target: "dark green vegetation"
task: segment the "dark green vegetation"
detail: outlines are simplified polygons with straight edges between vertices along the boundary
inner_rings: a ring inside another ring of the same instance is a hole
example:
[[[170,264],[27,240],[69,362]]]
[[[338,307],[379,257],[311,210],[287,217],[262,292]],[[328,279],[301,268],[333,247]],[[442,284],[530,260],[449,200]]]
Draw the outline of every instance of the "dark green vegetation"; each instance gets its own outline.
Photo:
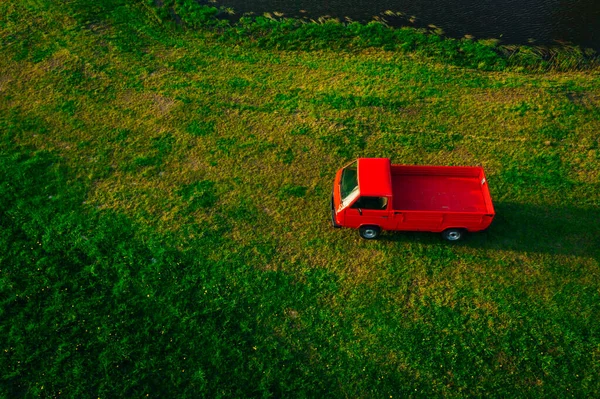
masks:
[[[0,224],[0,397],[219,397],[223,396],[348,397],[461,397],[465,396],[591,397],[600,392],[600,154],[600,76],[594,67],[585,72],[518,73],[509,66],[495,72],[467,69],[416,44],[412,50],[371,46],[332,50],[326,46],[258,45],[253,38],[247,43],[227,27],[186,29],[169,24],[147,3],[121,0],[53,2],[40,0],[0,2]],[[499,214],[491,229],[455,247],[432,234],[386,234],[377,242],[363,242],[355,231],[331,229],[327,207],[334,170],[358,156],[391,156],[395,162],[423,164],[484,164]]]
[[[576,46],[527,46],[499,45],[499,40],[489,39],[476,41],[469,39],[460,40],[445,38],[434,31],[418,30],[412,28],[394,29],[376,21],[366,24],[356,23],[344,23],[331,19],[321,19],[316,23],[290,18],[278,18],[272,15],[253,17],[241,16],[232,26],[228,21],[235,14],[234,10],[200,5],[201,1],[193,0],[165,0],[158,3],[153,0],[149,0],[149,4],[156,5],[158,18],[189,28],[208,28],[217,33],[219,42],[232,44],[242,42],[262,48],[297,50],[335,49],[340,50],[372,48],[382,48],[389,51],[408,53],[415,53],[456,65],[484,70],[504,70],[508,68],[520,71],[567,70],[597,68],[600,60],[593,49],[582,49]]]

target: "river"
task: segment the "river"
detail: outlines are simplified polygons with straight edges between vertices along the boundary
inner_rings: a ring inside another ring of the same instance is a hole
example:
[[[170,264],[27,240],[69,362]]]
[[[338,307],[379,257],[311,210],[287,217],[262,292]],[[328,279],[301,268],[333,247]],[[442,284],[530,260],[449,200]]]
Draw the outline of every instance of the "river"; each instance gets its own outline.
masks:
[[[259,14],[278,12],[290,17],[302,17],[313,19],[323,16],[364,22],[383,17],[391,26],[410,25],[420,27],[434,25],[442,29],[446,35],[454,37],[469,35],[479,38],[495,38],[506,44],[541,44],[570,43],[593,48],[600,52],[600,0],[286,0],[217,0],[213,0],[214,5],[231,7],[238,16],[247,13]],[[391,15],[386,11],[404,14],[400,17]]]

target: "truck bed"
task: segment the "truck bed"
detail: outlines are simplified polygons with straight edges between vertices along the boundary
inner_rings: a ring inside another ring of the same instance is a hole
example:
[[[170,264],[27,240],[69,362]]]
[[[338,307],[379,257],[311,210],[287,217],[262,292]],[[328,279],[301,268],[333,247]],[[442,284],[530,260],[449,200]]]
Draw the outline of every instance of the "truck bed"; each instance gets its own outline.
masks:
[[[411,210],[455,212],[493,213],[489,191],[482,168],[478,167],[415,166],[391,165],[393,199],[393,209],[398,210]]]

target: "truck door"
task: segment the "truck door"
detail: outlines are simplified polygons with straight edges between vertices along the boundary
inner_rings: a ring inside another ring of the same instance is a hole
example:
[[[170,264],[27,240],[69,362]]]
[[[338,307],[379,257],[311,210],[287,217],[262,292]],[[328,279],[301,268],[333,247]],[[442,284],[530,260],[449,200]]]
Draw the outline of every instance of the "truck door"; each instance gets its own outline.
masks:
[[[383,229],[393,229],[392,222],[390,218],[390,212],[389,208],[391,202],[388,197],[373,197],[361,196],[348,208],[346,209],[345,222],[344,224],[348,227],[352,227],[356,228],[362,225],[374,225],[379,226]]]

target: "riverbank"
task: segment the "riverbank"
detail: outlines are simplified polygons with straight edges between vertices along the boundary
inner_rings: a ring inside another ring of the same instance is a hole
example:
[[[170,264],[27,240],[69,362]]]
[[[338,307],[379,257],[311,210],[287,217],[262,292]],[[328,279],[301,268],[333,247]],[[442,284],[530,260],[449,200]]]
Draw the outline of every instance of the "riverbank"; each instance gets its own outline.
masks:
[[[163,21],[147,3],[121,0],[14,1],[0,3],[0,160],[0,397],[154,397],[163,398],[232,397],[563,397],[592,397],[599,391],[600,241],[600,76],[596,70],[534,73],[461,67],[418,51],[393,51],[372,45],[350,51],[329,46],[294,50],[251,34],[252,41],[221,36],[218,30],[182,28]],[[328,218],[331,186],[336,170],[356,157],[391,157],[395,163],[442,165],[483,165],[498,214],[489,231],[472,235],[461,245],[448,245],[435,233],[386,233],[376,242],[361,240],[355,230],[333,229]]]
[[[565,71],[595,69],[600,65],[600,56],[592,49],[569,45],[542,46],[504,45],[495,39],[475,40],[471,38],[456,39],[443,36],[438,28],[420,29],[410,27],[393,28],[380,21],[373,21],[369,23],[344,22],[334,19],[322,19],[309,21],[293,18],[285,18],[275,15],[233,17],[235,10],[199,4],[196,0],[166,0],[155,6],[157,18],[191,29],[211,29],[223,42],[252,44],[262,48],[297,50],[310,50],[331,48],[346,51],[375,48],[404,53],[416,53],[455,65],[483,70],[543,71]]]

